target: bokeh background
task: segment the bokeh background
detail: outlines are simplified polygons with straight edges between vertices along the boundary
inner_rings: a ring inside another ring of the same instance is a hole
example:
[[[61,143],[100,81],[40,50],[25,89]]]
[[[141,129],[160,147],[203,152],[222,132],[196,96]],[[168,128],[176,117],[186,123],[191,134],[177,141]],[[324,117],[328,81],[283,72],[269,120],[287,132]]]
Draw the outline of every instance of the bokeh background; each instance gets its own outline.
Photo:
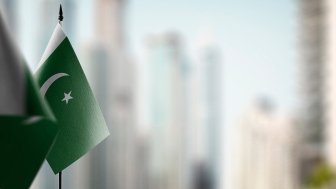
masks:
[[[335,189],[336,153],[336,0],[261,0],[257,1],[241,0],[171,0],[167,1],[143,0],[37,0],[33,1],[19,0],[0,0],[0,9],[31,69],[35,70],[54,28],[57,23],[59,3],[62,3],[64,15],[63,27],[75,50],[103,111],[111,133],[110,137],[63,172],[63,188],[132,189],[325,189]],[[49,165],[45,162],[31,188],[36,189],[58,189],[58,176],[53,174]]]

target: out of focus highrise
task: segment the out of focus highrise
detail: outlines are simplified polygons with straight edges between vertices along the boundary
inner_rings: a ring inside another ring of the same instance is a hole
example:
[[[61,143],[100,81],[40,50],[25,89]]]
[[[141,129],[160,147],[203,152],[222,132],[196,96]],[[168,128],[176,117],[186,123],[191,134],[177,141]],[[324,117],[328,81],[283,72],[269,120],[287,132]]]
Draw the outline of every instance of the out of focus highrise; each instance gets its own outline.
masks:
[[[209,44],[203,49],[203,54],[201,59],[203,65],[204,71],[204,76],[205,83],[203,83],[205,94],[205,110],[206,114],[205,121],[205,127],[207,128],[208,140],[206,150],[207,148],[207,163],[206,163],[209,167],[209,177],[211,180],[211,186],[206,187],[209,189],[214,188],[218,188],[220,183],[221,177],[220,166],[222,162],[221,149],[221,138],[223,130],[222,125],[222,110],[223,88],[222,84],[223,76],[222,72],[223,64],[221,60],[221,55],[218,47],[214,44]]]
[[[273,110],[273,106],[269,100],[262,98],[254,103],[247,112],[241,119],[236,129],[237,136],[235,146],[235,159],[236,159],[233,171],[233,184],[232,188],[239,189],[271,189],[297,189],[299,185],[299,179],[298,177],[299,169],[298,165],[300,152],[298,151],[299,139],[295,128],[296,120],[290,117],[277,115]]]
[[[136,78],[135,69],[127,53],[124,37],[124,19],[126,1],[122,0],[99,0],[94,2],[95,8],[95,44],[92,44],[93,49],[93,60],[99,60],[94,64],[90,65],[92,71],[94,87],[98,95],[98,98],[105,113],[105,117],[109,127],[110,132],[110,136],[96,153],[92,155],[91,169],[93,170],[91,177],[93,178],[92,187],[105,188],[112,188],[127,189],[134,188],[135,144],[135,102],[134,93],[136,86]]]
[[[336,98],[335,93],[336,79],[336,64],[335,52],[336,40],[335,36],[336,2],[332,0],[323,0],[319,1],[309,0],[300,0],[301,39],[300,54],[303,73],[302,75],[303,81],[302,85],[305,90],[303,94],[307,97],[302,100],[305,105],[302,112],[303,118],[303,131],[307,131],[305,136],[302,163],[302,176],[305,181],[307,178],[307,174],[311,176],[318,173],[316,167],[323,161],[332,172],[336,172],[336,156],[335,152],[336,146],[336,123],[335,118],[336,108],[335,103]],[[326,185],[333,184],[329,181]]]
[[[150,175],[150,188],[157,189],[168,189],[172,188],[181,189],[186,188],[186,177],[188,172],[186,159],[187,149],[186,142],[187,130],[189,123],[188,107],[189,95],[187,88],[189,80],[189,68],[181,39],[179,35],[175,33],[170,33],[160,36],[151,36],[148,40],[148,61],[150,72],[150,78],[151,82],[150,89],[150,98],[151,126]]]
[[[336,1],[332,0],[326,0],[326,17],[325,21],[326,25],[326,36],[327,40],[326,47],[326,65],[325,74],[326,78],[325,91],[325,101],[327,105],[326,112],[326,135],[326,156],[329,163],[333,168],[336,172],[336,21],[335,23],[336,17]]]
[[[198,60],[192,64],[193,96],[190,98],[194,100],[191,105],[191,114],[192,120],[190,130],[192,134],[189,139],[194,146],[190,146],[192,155],[191,159],[192,163],[192,189],[201,189],[205,188],[210,189],[219,188],[221,177],[220,166],[223,161],[221,154],[222,149],[220,147],[223,128],[222,115],[223,83],[221,82],[223,78],[223,64],[220,50],[212,36],[205,35],[201,35],[198,49],[199,53]]]
[[[324,97],[325,57],[325,5],[324,0],[320,1],[310,0],[300,0],[300,7],[300,50],[301,74],[302,80],[300,84],[302,96],[302,115],[304,137],[306,142],[315,146],[318,148],[323,141],[324,117]]]
[[[311,0],[299,0],[299,14],[300,26],[299,30],[300,40],[299,56],[301,76],[300,91],[302,97],[301,100],[301,129],[300,133],[303,133],[302,159],[301,164],[302,169],[300,174],[304,183],[310,173],[313,171],[314,167],[322,161],[323,157],[324,134],[325,128],[325,110],[326,106],[325,101],[325,68],[326,64],[325,57],[326,54],[325,47],[326,42],[325,37],[326,25],[325,21],[326,5],[324,0],[319,1]]]

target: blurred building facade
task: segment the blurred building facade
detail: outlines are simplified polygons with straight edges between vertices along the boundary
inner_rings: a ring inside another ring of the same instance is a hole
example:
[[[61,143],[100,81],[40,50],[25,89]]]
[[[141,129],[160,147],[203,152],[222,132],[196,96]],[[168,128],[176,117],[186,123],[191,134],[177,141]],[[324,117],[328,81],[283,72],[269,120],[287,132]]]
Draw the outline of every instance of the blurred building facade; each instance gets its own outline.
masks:
[[[191,97],[190,112],[191,120],[189,145],[190,153],[190,159],[192,171],[191,176],[191,188],[195,189],[202,188],[212,189],[220,187],[221,176],[220,167],[223,161],[223,157],[221,155],[221,140],[223,130],[222,113],[223,85],[222,81],[223,73],[223,64],[220,49],[214,40],[208,40],[209,36],[200,35],[201,42],[198,47],[199,55],[196,61],[192,63],[191,73],[192,83],[190,89],[193,93]]]
[[[336,21],[335,23],[336,17],[336,1],[330,0],[326,0],[326,32],[327,43],[326,44],[326,71],[325,69],[326,81],[325,94],[326,102],[324,102],[328,105],[326,109],[326,133],[325,131],[326,137],[326,158],[336,173],[336,115],[336,56]]]
[[[302,115],[304,137],[307,143],[319,146],[323,141],[324,117],[324,100],[325,54],[325,1],[305,0],[299,1],[300,19],[300,47],[301,77],[302,79],[300,87],[302,96]]]
[[[326,8],[325,0],[320,1],[308,0],[299,0],[299,33],[300,37],[299,46],[299,56],[301,76],[300,91],[302,99],[300,97],[301,107],[300,111],[301,117],[301,129],[300,133],[303,133],[301,165],[301,181],[305,183],[312,172],[315,166],[321,162],[324,157],[323,153],[325,138],[324,134],[326,125],[325,120],[326,113],[325,92],[325,88],[326,50],[325,46],[326,42],[325,36],[326,26],[325,18]]]
[[[295,189],[299,188],[299,180],[298,176],[299,170],[298,163],[300,154],[298,150],[299,141],[295,128],[295,120],[289,117],[276,115],[272,110],[273,108],[269,101],[264,99],[262,99],[257,101],[241,119],[236,129],[237,136],[235,156],[236,160],[233,172],[235,174],[232,188],[239,189],[271,189]]]
[[[209,176],[211,185],[207,187],[208,189],[215,188],[219,188],[221,178],[220,166],[222,162],[221,149],[221,138],[223,129],[222,128],[222,109],[223,87],[223,83],[220,81],[223,81],[222,74],[223,63],[221,59],[221,55],[218,47],[214,44],[209,44],[204,47],[202,55],[201,61],[204,67],[204,83],[203,83],[205,95],[205,114],[206,112],[205,121],[205,127],[208,135],[207,140],[207,161],[206,163],[209,167]]]
[[[136,129],[135,124],[135,104],[136,74],[133,64],[130,60],[126,49],[124,33],[124,20],[126,1],[122,0],[99,0],[94,2],[95,10],[95,35],[94,44],[91,44],[91,53],[93,53],[91,63],[96,62],[90,65],[93,85],[98,95],[98,99],[105,114],[105,117],[109,127],[110,132],[110,136],[94,154],[92,154],[91,167],[92,173],[91,178],[95,178],[91,183],[91,188],[103,188],[130,189],[134,188],[135,180],[134,175],[135,169],[135,133]]]
[[[304,148],[302,163],[302,174],[304,180],[307,175],[303,173],[312,174],[315,165],[325,161],[334,173],[336,172],[336,124],[335,118],[336,108],[335,101],[336,97],[335,93],[336,79],[336,64],[335,52],[336,40],[335,36],[336,26],[335,22],[336,16],[336,2],[332,0],[313,1],[309,0],[300,0],[301,28],[301,46],[300,51],[301,60],[304,66],[303,71],[305,72],[303,85],[312,88],[306,91],[305,95],[311,97],[302,100],[307,104],[311,103],[309,107],[308,111],[304,112],[305,117],[312,117],[309,124],[304,118],[304,129],[307,130],[309,128],[312,134],[312,139],[319,139],[304,141],[311,148]],[[315,130],[308,126],[316,127]]]
[[[188,107],[189,95],[187,88],[189,77],[188,68],[188,64],[181,39],[179,35],[175,33],[168,33],[164,35],[154,36],[148,37],[148,62],[149,66],[151,83],[150,88],[150,122],[151,126],[150,170],[150,188],[157,189],[168,189],[172,188],[181,189],[186,188],[188,171],[186,154],[188,149],[186,145],[187,130],[189,123]]]

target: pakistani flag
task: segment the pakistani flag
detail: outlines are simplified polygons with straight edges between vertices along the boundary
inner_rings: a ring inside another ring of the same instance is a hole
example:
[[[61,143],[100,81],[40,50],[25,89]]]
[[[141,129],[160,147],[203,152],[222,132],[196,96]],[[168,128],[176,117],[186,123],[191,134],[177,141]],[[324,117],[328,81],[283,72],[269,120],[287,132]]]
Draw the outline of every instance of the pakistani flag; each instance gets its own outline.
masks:
[[[65,35],[60,24],[58,24],[55,29],[47,48],[41,60],[40,65],[36,73],[36,77],[40,86],[40,93],[48,102],[57,120],[60,131],[52,148],[47,158],[48,162],[55,174],[63,170],[104,140],[109,134],[103,115],[94,97],[84,73],[69,40]]]
[[[57,133],[57,128],[50,110],[39,93],[39,89],[26,65],[24,60],[13,44],[0,16],[0,189],[14,189],[29,188],[48,153]]]

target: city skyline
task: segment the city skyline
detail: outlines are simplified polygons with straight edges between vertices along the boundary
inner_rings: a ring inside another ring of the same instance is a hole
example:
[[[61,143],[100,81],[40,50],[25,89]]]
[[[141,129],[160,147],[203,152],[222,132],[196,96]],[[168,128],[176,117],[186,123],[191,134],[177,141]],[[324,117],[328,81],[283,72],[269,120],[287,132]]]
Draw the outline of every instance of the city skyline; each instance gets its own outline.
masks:
[[[149,67],[146,55],[146,40],[148,36],[159,35],[171,32],[179,35],[184,43],[184,53],[193,68],[199,66],[199,56],[202,52],[203,47],[210,44],[217,48],[218,53],[222,55],[221,79],[218,83],[223,95],[219,106],[223,106],[223,111],[218,116],[223,118],[221,134],[223,138],[215,149],[227,153],[232,146],[230,133],[241,113],[250,101],[261,94],[269,95],[279,106],[279,111],[294,113],[297,106],[296,93],[296,79],[297,81],[294,42],[295,22],[296,4],[288,0],[279,2],[269,1],[254,3],[241,0],[237,1],[229,0],[222,1],[214,0],[210,2],[194,1],[178,2],[174,0],[170,2],[155,2],[151,0],[141,2],[135,1],[125,1],[125,8],[121,10],[109,10],[114,13],[106,14],[110,16],[124,10],[122,23],[125,28],[123,35],[123,47],[129,52],[128,57],[135,70],[143,75],[148,74]],[[110,66],[103,68],[93,65],[87,66],[88,57],[99,57],[99,62],[104,60],[105,55],[110,53],[102,53],[101,47],[94,42],[100,41],[104,44],[105,38],[97,32],[97,11],[94,1],[87,0],[75,4],[76,11],[70,13],[66,1],[60,1],[63,5],[65,18],[64,30],[69,33],[69,37],[73,44],[75,50],[84,64],[84,71],[93,78],[101,77],[97,80],[93,79],[89,81],[97,84],[98,95],[102,98],[115,95],[116,99],[121,99],[126,104],[131,97],[124,93],[142,93],[144,89],[139,90],[132,87],[134,81],[141,86],[146,86],[146,79],[142,81],[141,76],[127,72],[122,68],[119,76],[112,77],[122,79],[123,85],[117,82],[118,92],[104,93],[105,85],[99,86],[104,80],[102,70],[114,71]],[[17,41],[30,66],[34,70],[54,26],[57,22],[58,8],[59,2],[50,0],[44,2],[49,2],[48,11],[44,9],[42,1],[32,4],[21,0],[16,4],[19,8],[14,9],[17,16]],[[148,106],[148,102],[142,102],[136,109],[137,113],[135,129],[140,131],[141,135],[146,136],[153,125],[149,123],[149,111],[140,108]],[[117,110],[113,114],[108,110],[104,113],[118,115],[124,120],[128,113],[118,111],[124,106],[119,104]],[[224,162],[219,169],[223,172],[218,179],[224,185],[224,175],[227,170]],[[200,105],[196,105],[197,115],[204,116],[203,108],[197,109]],[[83,160],[80,164],[91,161],[90,157]],[[44,17],[36,21],[43,11],[45,11]],[[96,69],[100,72],[96,74],[89,73]],[[123,80],[127,76],[135,76],[128,80]],[[145,142],[141,148],[148,149]],[[102,101],[103,106],[108,106],[103,99]],[[41,47],[35,46],[37,40]],[[64,182],[71,182],[70,177]],[[116,25],[112,29],[116,29],[120,26]],[[214,92],[216,86],[211,86]],[[108,16],[101,16],[109,20]],[[274,83],[281,83],[281,85],[274,85]],[[97,55],[91,55],[92,51]],[[195,153],[207,153],[203,151]],[[230,162],[230,158],[224,160]],[[128,87],[133,88],[130,92]],[[107,36],[112,34],[108,32]]]

